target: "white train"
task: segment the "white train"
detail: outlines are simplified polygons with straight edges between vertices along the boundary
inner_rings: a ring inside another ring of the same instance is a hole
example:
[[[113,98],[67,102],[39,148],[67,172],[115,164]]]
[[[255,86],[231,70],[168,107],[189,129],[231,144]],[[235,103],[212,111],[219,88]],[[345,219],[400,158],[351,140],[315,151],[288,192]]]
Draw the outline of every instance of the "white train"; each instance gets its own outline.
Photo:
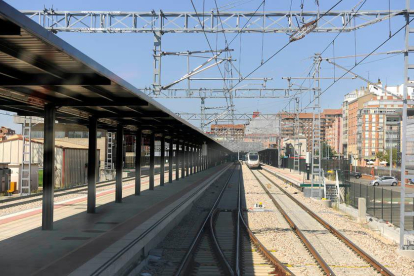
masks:
[[[255,168],[260,168],[260,164],[259,155],[257,152],[250,152],[246,154],[245,162],[248,167],[252,169]]]

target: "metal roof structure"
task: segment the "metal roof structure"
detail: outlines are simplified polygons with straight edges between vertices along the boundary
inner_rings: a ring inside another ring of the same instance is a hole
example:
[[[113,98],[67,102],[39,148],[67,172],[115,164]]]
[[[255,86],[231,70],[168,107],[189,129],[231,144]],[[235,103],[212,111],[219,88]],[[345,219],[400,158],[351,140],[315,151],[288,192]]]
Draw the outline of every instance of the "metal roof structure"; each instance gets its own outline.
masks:
[[[47,103],[57,106],[56,119],[60,122],[88,125],[90,115],[98,118],[98,127],[103,129],[114,130],[118,124],[122,124],[127,131],[148,130],[173,134],[179,137],[184,137],[189,142],[207,143],[227,152],[230,151],[207,136],[191,124],[179,117],[159,103],[152,99],[135,87],[61,39],[3,1],[0,1],[0,109],[14,112],[22,116],[37,116],[44,117],[44,107]]]

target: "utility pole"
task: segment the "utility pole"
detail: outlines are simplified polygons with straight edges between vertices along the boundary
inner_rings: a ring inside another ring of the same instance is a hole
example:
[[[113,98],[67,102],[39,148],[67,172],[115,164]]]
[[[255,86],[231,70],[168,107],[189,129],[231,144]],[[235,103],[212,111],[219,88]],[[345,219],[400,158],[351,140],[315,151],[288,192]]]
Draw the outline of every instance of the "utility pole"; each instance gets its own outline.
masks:
[[[411,249],[408,244],[406,245],[405,235],[408,234],[405,225],[406,217],[414,218],[414,212],[405,212],[405,201],[406,197],[414,197],[412,193],[406,193],[406,179],[410,179],[413,178],[413,175],[406,175],[406,162],[409,157],[407,153],[407,138],[409,139],[412,137],[407,137],[407,123],[408,117],[407,113],[408,105],[414,102],[408,98],[408,86],[411,85],[409,80],[410,80],[408,73],[409,69],[413,68],[413,66],[410,62],[409,55],[412,48],[409,42],[410,33],[412,33],[412,25],[410,25],[410,0],[406,0],[406,10],[404,13],[406,25],[405,26],[405,38],[404,65],[404,76],[403,99],[402,130],[402,139],[401,150],[402,154],[401,159],[401,184],[400,197],[401,195],[400,204],[400,242],[399,246],[400,250],[407,250]]]
[[[300,167],[299,152],[298,154],[299,148],[299,143],[300,123],[299,116],[300,112],[300,108],[299,105],[300,99],[301,98],[297,97],[295,99],[295,112],[294,131],[294,149],[293,147],[294,153],[294,170],[300,171]]]
[[[320,54],[316,53],[314,57],[315,69],[313,77],[315,81],[317,88],[314,92],[313,120],[312,145],[312,150],[311,173],[312,174],[311,181],[311,197],[313,197],[313,189],[315,184],[318,184],[318,197],[320,197],[321,186],[321,182],[323,175],[321,175],[322,164],[321,163],[322,152],[321,143],[321,125],[320,102],[321,91],[320,88],[320,70],[321,58]]]
[[[390,163],[389,167],[390,165],[389,171],[389,175],[392,176],[392,148],[393,144],[391,143],[393,143],[392,139],[392,135],[391,131],[388,132],[390,136],[390,143],[389,156],[390,154],[389,158],[390,162],[389,165]]]

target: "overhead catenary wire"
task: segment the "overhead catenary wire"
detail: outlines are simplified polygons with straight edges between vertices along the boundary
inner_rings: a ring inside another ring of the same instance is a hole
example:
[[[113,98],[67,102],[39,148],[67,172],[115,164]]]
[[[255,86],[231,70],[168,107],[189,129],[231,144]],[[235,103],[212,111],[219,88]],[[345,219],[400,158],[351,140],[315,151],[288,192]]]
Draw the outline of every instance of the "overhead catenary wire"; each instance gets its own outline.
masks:
[[[261,54],[261,63],[263,63],[264,51],[264,36],[265,20],[265,7],[266,3],[265,0],[263,0],[263,12],[262,29],[263,29],[262,33],[262,37]]]
[[[293,42],[291,41],[290,41],[280,48],[273,54],[268,58],[261,64],[254,69],[241,80],[233,86],[232,90],[233,89],[242,81],[250,76],[272,59],[282,51],[289,45]],[[342,2],[344,0],[339,0],[339,1],[323,14],[316,20],[315,24],[321,19],[329,12]]]
[[[351,71],[369,57],[390,40],[397,34],[401,31],[414,20],[414,17],[407,22],[399,29],[395,32],[378,46],[373,50],[366,56],[362,59],[350,69],[349,69],[330,85],[325,89],[322,91],[320,95],[324,94],[325,93],[335,84]],[[305,108],[306,108],[315,101],[315,99],[309,103]]]
[[[190,0],[199,22],[202,27],[203,32],[211,51],[212,49],[211,44],[205,31],[204,30],[204,18],[203,20],[203,24],[202,24],[198,13],[194,3],[193,0]],[[224,77],[223,72],[222,72],[220,67],[218,65],[217,67],[224,81],[225,90],[231,93],[231,90],[229,89]],[[253,14],[247,21],[244,25],[241,30],[245,28],[252,18],[257,12],[260,8],[260,6],[264,3],[262,2]],[[226,45],[227,49],[228,48],[232,42],[236,39],[239,34],[241,34],[241,31],[229,42],[231,43],[227,43],[227,38],[225,34],[224,33]],[[216,0],[215,0],[216,8],[217,8],[218,20],[220,20],[222,26],[223,26],[219,12],[218,6]],[[203,19],[204,17],[204,10],[205,0],[203,0]],[[218,37],[216,35],[216,47],[218,43],[217,41]],[[235,107],[231,106],[230,108],[232,109]],[[226,101],[228,101],[227,97],[226,96]],[[217,27],[218,29],[218,25],[217,23]],[[244,79],[245,78],[241,79],[244,80]]]
[[[367,1],[368,0],[361,0],[353,7],[352,11],[354,11],[355,11],[353,14],[351,18],[344,24],[342,28],[339,32],[329,44],[325,47],[323,51],[321,51],[320,55],[323,55],[330,46],[330,45],[334,44],[335,40],[342,34],[344,30],[352,20],[360,9],[364,6]],[[309,71],[309,72],[306,77],[309,77],[313,69],[315,64],[313,63],[311,68]],[[292,101],[297,95],[297,91],[292,98],[289,100]],[[303,86],[303,85],[306,80],[304,80],[301,85]],[[358,8],[356,11],[354,10],[357,8],[358,6]],[[285,106],[284,110],[286,108]]]
[[[213,52],[213,47],[212,47],[210,42],[204,29],[204,22],[202,23],[196,8],[194,3],[193,0],[190,0],[192,4],[192,5],[197,17],[200,24],[201,27],[202,25],[202,30],[205,37],[207,41],[207,43],[211,51]],[[225,79],[220,67],[218,65],[217,67],[218,69],[222,78]],[[224,81],[225,85],[226,87],[226,83]],[[226,88],[228,89],[227,86]],[[204,16],[204,13],[203,14]],[[214,56],[214,53],[213,54]],[[216,61],[217,63],[217,60]]]

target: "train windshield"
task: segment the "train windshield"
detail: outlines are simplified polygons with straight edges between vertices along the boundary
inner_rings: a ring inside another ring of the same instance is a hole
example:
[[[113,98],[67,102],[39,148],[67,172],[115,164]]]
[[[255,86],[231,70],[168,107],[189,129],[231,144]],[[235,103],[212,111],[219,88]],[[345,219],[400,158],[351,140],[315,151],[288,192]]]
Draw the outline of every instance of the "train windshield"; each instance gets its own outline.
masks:
[[[249,159],[252,161],[257,161],[259,157],[258,154],[249,154]]]

